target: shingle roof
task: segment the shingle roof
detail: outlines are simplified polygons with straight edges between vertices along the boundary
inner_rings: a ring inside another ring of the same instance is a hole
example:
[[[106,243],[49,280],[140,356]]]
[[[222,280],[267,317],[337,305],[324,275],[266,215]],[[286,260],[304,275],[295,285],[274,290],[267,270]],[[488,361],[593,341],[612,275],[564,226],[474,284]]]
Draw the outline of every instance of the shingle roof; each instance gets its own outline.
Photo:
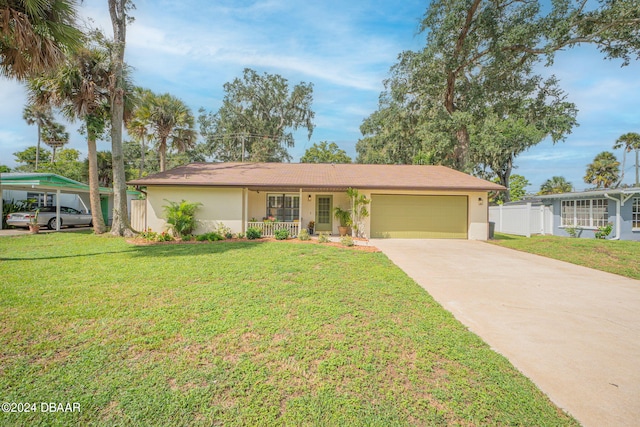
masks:
[[[129,185],[149,186],[160,185],[183,186],[209,186],[267,188],[318,188],[345,189],[349,187],[365,189],[457,190],[497,191],[504,190],[503,186],[442,166],[345,164],[279,163],[193,163],[139,179],[129,181]]]

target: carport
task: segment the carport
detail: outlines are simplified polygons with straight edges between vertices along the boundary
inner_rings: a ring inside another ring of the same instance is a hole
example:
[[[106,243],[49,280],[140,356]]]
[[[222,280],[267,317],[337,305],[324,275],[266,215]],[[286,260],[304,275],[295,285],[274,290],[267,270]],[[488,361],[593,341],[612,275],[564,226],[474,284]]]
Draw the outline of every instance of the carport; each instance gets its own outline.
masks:
[[[55,194],[56,216],[60,218],[60,196],[64,194],[81,195],[88,196],[89,192],[89,185],[52,173],[2,173],[0,176],[0,195],[2,195],[4,190],[12,190],[45,193],[44,205],[47,206],[47,195],[51,193]],[[102,211],[106,221],[108,221],[108,214],[111,201],[112,189],[101,187],[100,190]],[[82,197],[78,197],[85,210],[89,212],[90,210]],[[0,210],[3,210],[4,197],[0,197]],[[56,228],[59,232],[59,220]],[[0,221],[0,229],[2,229],[2,221]]]

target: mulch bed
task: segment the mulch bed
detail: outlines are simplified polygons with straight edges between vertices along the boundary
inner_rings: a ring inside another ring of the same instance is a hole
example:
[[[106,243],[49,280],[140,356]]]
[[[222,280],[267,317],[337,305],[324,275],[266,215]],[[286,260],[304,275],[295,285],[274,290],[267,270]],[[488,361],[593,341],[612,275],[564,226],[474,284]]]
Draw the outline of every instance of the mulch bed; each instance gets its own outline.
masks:
[[[159,242],[149,241],[138,237],[125,240],[129,243],[138,246],[164,245],[191,244],[215,244],[239,242],[253,241],[254,242],[277,242],[297,244],[317,244],[322,245],[362,251],[365,252],[381,252],[377,247],[369,245],[356,245],[349,247],[337,242],[318,243],[315,239],[304,241],[297,239],[278,240],[274,238],[263,238],[251,240],[233,238],[213,242],[207,241],[198,241],[192,240],[188,241],[176,240]],[[365,239],[354,239],[354,241],[359,241],[366,242]]]

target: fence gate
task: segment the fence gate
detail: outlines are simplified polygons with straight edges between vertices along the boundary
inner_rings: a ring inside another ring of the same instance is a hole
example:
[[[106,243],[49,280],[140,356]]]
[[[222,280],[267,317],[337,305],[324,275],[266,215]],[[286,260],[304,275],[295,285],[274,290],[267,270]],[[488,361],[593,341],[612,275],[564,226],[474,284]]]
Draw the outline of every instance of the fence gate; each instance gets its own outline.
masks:
[[[131,200],[131,226],[133,230],[140,232],[146,230],[147,226],[146,221],[146,200]]]
[[[507,205],[491,206],[489,209],[489,221],[495,223],[495,231],[507,234],[521,235],[529,237],[533,234],[553,234],[553,216],[552,207],[542,205],[534,206],[530,203],[520,205]]]

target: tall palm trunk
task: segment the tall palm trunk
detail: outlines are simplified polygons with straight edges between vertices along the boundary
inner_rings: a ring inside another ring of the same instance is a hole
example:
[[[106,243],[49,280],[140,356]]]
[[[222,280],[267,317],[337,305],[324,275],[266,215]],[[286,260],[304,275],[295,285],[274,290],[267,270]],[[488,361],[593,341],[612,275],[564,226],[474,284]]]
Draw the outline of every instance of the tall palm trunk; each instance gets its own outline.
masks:
[[[145,162],[145,152],[146,150],[144,133],[141,137],[141,155],[139,173],[139,178],[142,178]]]
[[[37,172],[39,164],[40,153],[41,141],[41,124],[39,120],[37,122],[37,127],[38,137],[36,149],[35,170]]]
[[[124,90],[123,77],[126,36],[126,17],[127,0],[107,0],[114,34],[114,43],[111,58],[114,85],[110,88],[112,157],[114,202],[112,234],[119,236],[133,236],[134,233],[130,225],[127,203],[127,190],[122,141],[122,135],[124,116]]]
[[[91,129],[91,125],[87,119],[87,136],[89,172],[90,202],[94,234],[103,234],[106,230],[105,222],[102,214],[100,197],[98,172],[96,139],[95,132]]]
[[[165,137],[161,137],[158,147],[160,164],[160,172],[164,172],[166,169],[166,153],[167,147],[166,142],[167,138]]]
[[[636,187],[639,187],[640,185],[640,175],[638,172],[638,160],[640,160],[640,155],[639,157],[638,152],[640,152],[640,150],[636,149]]]

